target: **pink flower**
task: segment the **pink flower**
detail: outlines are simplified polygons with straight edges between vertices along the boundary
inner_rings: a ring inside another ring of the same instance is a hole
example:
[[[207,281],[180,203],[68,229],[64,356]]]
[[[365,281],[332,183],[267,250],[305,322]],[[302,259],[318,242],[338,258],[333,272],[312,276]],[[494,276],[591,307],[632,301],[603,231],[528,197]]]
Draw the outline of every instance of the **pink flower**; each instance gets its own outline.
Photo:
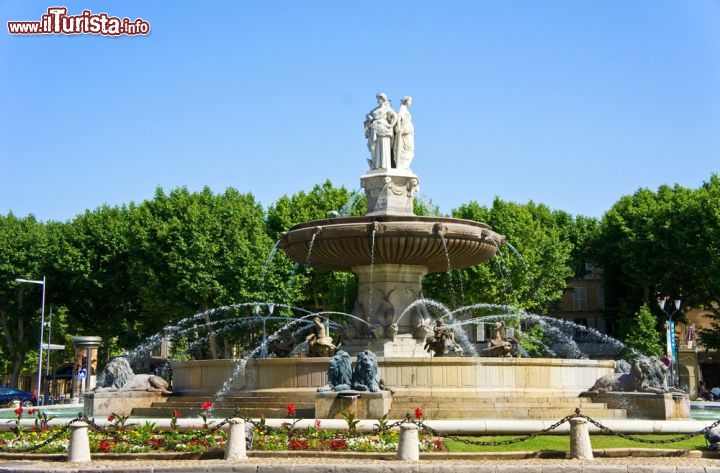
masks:
[[[208,401],[201,403],[201,409],[205,411],[207,411],[211,409],[213,405],[213,403],[209,401]]]
[[[320,430],[321,426],[321,420],[319,419],[315,419],[314,425],[315,424],[317,430]]]
[[[296,413],[295,405],[293,404],[288,404],[287,407],[287,412],[289,416],[294,417],[295,417]]]
[[[421,407],[417,407],[416,409],[415,407],[415,415],[416,419],[421,419],[423,416],[423,411]]]

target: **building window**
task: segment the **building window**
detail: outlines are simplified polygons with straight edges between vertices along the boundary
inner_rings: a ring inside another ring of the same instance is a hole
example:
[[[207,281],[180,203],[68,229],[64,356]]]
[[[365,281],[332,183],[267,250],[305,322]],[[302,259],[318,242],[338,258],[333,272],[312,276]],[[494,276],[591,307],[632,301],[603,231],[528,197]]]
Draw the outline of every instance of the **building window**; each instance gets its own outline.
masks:
[[[603,271],[602,267],[598,266],[591,262],[585,262],[585,272],[584,279],[589,280],[597,280],[603,278]]]
[[[573,287],[573,310],[587,310],[587,289],[584,287]]]
[[[605,309],[605,305],[604,288],[602,287],[598,287],[597,290],[597,305],[598,309],[604,310]]]

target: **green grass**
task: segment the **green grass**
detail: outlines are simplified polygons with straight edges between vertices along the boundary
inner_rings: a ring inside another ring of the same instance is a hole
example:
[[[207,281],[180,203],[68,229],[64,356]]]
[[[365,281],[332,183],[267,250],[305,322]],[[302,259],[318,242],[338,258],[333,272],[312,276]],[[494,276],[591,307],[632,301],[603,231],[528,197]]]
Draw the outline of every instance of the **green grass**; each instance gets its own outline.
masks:
[[[556,450],[569,451],[569,435],[545,435],[533,438],[529,440],[509,445],[493,446],[479,446],[446,439],[446,446],[450,452],[499,452]],[[616,436],[600,435],[591,435],[591,442],[594,449],[619,448],[652,448],[685,450],[686,449],[702,449],[707,448],[707,444],[703,436],[698,436],[680,442],[661,444],[649,444],[627,440]],[[499,436],[465,437],[461,438],[479,441],[507,440],[522,437],[518,436]],[[675,435],[637,435],[637,437],[647,439],[666,439],[678,437],[680,433]]]

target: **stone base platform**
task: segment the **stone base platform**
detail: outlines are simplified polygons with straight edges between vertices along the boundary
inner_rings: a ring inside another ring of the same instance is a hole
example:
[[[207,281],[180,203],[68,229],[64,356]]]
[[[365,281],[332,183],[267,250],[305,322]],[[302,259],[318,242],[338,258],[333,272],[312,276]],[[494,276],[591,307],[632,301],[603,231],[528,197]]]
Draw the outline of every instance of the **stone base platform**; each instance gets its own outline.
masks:
[[[603,403],[610,408],[623,409],[627,412],[627,417],[635,419],[647,419],[664,420],[687,419],[691,417],[691,411],[689,397],[685,394],[658,394],[634,392],[593,393],[587,392],[580,396],[592,399],[593,403]]]
[[[359,419],[379,419],[389,412],[391,407],[393,398],[391,393],[387,391],[374,392],[350,391],[332,392],[320,392],[316,394],[315,403],[315,417],[322,419],[343,418],[342,413],[348,413],[353,415]]]
[[[167,394],[143,391],[127,391],[119,392],[92,392],[85,394],[83,411],[86,416],[91,417],[106,417],[114,413],[115,414],[126,416],[130,415],[133,409],[149,407],[156,403],[163,403],[169,398]]]

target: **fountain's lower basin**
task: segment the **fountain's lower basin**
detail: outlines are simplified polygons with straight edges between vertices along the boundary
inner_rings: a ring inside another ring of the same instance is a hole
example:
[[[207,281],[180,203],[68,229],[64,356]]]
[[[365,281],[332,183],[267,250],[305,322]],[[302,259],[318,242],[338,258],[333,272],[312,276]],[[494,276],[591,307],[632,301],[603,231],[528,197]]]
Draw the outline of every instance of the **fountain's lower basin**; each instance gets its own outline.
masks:
[[[387,386],[394,390],[412,389],[421,390],[452,390],[456,392],[513,392],[521,393],[531,391],[536,394],[575,396],[588,389],[602,375],[613,373],[615,361],[533,358],[495,358],[461,357],[424,358],[378,357],[378,363],[382,378]],[[276,389],[296,389],[317,388],[326,384],[329,358],[274,358],[270,359],[253,359],[248,361],[241,375],[236,378],[230,392]],[[232,374],[238,363],[232,360],[195,360],[191,361],[173,362],[173,393],[211,396],[219,390]]]

